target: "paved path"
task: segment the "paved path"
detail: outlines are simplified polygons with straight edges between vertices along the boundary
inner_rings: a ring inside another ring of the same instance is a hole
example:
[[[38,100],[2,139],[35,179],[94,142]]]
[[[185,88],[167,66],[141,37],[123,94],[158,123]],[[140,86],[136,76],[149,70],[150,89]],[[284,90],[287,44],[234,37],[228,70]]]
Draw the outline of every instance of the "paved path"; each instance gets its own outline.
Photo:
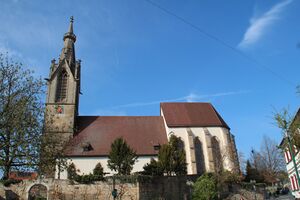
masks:
[[[272,198],[269,200],[294,200],[294,197],[291,195],[285,195],[281,196],[277,198]]]

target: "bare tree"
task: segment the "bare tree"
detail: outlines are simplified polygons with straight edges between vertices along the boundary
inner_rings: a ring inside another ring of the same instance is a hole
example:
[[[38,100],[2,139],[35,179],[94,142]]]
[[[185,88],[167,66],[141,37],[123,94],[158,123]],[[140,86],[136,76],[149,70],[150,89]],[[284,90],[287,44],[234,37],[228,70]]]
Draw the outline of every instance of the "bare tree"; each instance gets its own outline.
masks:
[[[272,183],[275,182],[278,176],[281,171],[285,170],[285,164],[283,155],[281,151],[278,147],[276,141],[275,141],[267,136],[264,136],[262,141],[261,148],[260,152],[262,160],[261,159],[262,166],[262,170],[261,170],[266,182]]]
[[[251,159],[250,157],[251,164],[258,172],[263,178],[265,183],[266,182],[268,183],[272,183],[276,182],[281,172],[284,171],[285,164],[283,155],[281,151],[278,147],[276,141],[272,139],[267,136],[264,136],[261,145],[260,150],[259,152],[254,150],[252,150],[251,155]]]

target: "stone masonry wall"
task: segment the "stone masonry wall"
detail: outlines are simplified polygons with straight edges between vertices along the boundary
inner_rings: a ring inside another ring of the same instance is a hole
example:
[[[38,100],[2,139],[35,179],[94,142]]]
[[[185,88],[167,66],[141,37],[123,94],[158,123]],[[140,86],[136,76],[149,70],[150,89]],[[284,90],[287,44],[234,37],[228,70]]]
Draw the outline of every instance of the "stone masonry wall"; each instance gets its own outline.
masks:
[[[0,185],[0,200],[28,200],[29,191],[34,185],[41,184],[47,188],[47,199],[52,200],[113,200],[112,193],[113,188],[117,189],[118,193],[117,200],[187,200],[191,199],[193,181],[194,183],[198,176],[184,176],[162,177],[146,177],[142,176],[136,177],[133,176],[126,179],[115,179],[109,178],[102,182],[97,182],[93,184],[76,184],[67,180],[47,179],[32,181],[27,181],[7,187]],[[246,200],[252,200],[255,194],[257,200],[264,200],[264,191],[257,190],[254,194],[253,191],[243,189],[238,185],[223,190],[224,196],[224,200],[226,195],[228,200],[235,199],[238,197],[242,197]]]
[[[23,200],[28,200],[29,191],[33,185],[37,184],[41,184],[46,186],[48,191],[47,198],[49,200],[90,200],[99,199],[108,200],[112,200],[113,198],[111,193],[113,189],[113,181],[109,180],[104,182],[98,182],[94,184],[75,184],[69,181],[49,179],[33,181],[23,181],[23,182],[9,187],[5,187],[0,185],[0,200],[16,200],[14,199]],[[121,183],[116,181],[115,187],[118,191],[119,199],[130,200],[135,200],[139,199],[138,194],[138,183]]]

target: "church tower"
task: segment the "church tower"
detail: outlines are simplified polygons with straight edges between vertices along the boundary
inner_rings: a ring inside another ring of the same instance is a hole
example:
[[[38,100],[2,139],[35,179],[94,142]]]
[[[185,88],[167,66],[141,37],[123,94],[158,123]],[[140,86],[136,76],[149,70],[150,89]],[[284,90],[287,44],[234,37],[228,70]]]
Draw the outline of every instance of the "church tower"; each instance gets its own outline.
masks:
[[[75,52],[75,48],[74,44],[76,41],[76,37],[73,31],[73,17],[71,17],[68,32],[64,34],[63,40],[64,44],[58,62],[54,58],[51,63],[49,78],[45,80],[47,80],[47,97],[46,102],[45,125],[45,129],[44,133],[49,134],[55,137],[62,144],[68,141],[73,135],[76,128],[75,124],[76,122],[76,118],[78,115],[78,110],[80,87],[80,69],[81,67],[80,60],[76,61]],[[57,147],[59,148],[59,143]]]

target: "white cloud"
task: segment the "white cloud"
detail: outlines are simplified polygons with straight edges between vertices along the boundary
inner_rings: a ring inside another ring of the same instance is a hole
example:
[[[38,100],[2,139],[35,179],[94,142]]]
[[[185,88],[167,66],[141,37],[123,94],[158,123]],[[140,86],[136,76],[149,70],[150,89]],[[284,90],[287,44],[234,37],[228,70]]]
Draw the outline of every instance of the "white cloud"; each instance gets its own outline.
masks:
[[[280,19],[280,14],[286,6],[290,4],[293,0],[285,0],[273,6],[271,9],[264,13],[259,17],[252,17],[250,20],[250,25],[246,31],[244,35],[243,40],[239,43],[238,47],[241,48],[246,48],[254,44],[259,41],[265,33],[276,21]]]
[[[146,102],[139,102],[127,104],[119,105],[112,107],[116,109],[117,108],[135,107],[146,106],[158,104],[162,102],[193,102],[198,101],[209,98],[214,97],[220,97],[232,95],[242,94],[249,93],[249,91],[230,91],[232,92],[227,92],[217,93],[213,94],[199,95],[195,93],[191,93],[185,96],[177,98],[171,99],[165,99],[152,101]]]

